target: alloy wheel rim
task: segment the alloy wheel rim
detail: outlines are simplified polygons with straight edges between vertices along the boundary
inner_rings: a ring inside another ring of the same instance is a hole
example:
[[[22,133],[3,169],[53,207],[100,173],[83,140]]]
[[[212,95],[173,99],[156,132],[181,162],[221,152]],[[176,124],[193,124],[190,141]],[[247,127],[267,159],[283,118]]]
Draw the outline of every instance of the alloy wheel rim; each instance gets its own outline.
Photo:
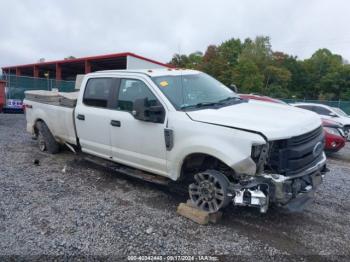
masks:
[[[195,179],[194,183],[190,184],[189,189],[189,194],[192,201],[197,207],[208,212],[212,213],[216,212],[224,205],[225,197],[225,192],[223,186],[220,182],[216,177],[209,174],[204,173],[200,173],[195,175]]]

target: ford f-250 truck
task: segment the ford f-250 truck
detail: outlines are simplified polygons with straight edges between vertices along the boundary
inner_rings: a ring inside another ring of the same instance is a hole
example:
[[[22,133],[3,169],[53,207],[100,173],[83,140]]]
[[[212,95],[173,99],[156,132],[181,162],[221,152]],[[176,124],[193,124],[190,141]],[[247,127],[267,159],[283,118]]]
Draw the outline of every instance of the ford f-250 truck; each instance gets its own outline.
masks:
[[[266,212],[269,206],[273,204],[286,207],[292,210],[300,209],[311,199],[316,188],[321,184],[323,175],[327,171],[324,150],[324,141],[320,118],[316,114],[300,109],[282,105],[242,99],[231,90],[207,74],[192,70],[165,69],[153,70],[117,71],[104,71],[88,74],[84,78],[77,96],[76,105],[69,106],[43,99],[35,99],[35,94],[27,94],[24,102],[26,106],[27,130],[37,138],[40,150],[57,154],[60,144],[65,144],[73,149],[110,163],[118,170],[128,174],[147,177],[151,176],[173,181],[169,184],[184,185],[194,205],[208,212],[216,212],[231,203],[238,206],[251,206],[260,208],[260,212]]]

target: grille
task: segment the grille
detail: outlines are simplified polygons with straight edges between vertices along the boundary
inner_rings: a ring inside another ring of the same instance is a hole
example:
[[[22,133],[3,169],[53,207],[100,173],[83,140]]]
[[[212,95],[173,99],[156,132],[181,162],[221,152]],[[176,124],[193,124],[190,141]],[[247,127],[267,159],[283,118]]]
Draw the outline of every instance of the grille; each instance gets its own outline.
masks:
[[[307,143],[310,141],[314,140],[314,139],[319,137],[323,132],[323,128],[321,127],[318,128],[308,133],[296,137],[290,138],[292,139],[287,140],[289,146],[297,146],[302,144]]]
[[[272,142],[270,152],[269,159],[267,163],[267,168],[274,172],[281,174],[288,175],[293,175],[303,171],[311,167],[321,159],[323,151],[315,152],[315,148],[316,144],[321,143],[322,149],[324,146],[324,138],[323,129],[320,125],[320,127],[312,131],[302,135],[290,138],[290,139],[276,141]]]

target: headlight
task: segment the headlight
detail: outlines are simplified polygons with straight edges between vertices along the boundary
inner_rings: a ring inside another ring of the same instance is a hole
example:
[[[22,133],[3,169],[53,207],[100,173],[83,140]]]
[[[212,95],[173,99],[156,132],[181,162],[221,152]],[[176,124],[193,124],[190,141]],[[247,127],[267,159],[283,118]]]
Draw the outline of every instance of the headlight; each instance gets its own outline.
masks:
[[[252,148],[251,156],[252,160],[256,163],[256,170],[257,174],[261,174],[263,172],[264,168],[268,155],[269,148],[269,144],[265,144],[261,145],[253,145]]]
[[[339,131],[337,130],[339,129],[328,127],[323,127],[326,132],[330,134],[339,136],[341,135]]]
[[[336,129],[338,130],[338,132],[342,135],[340,136],[346,137],[346,135],[343,129],[341,128]]]
[[[254,161],[254,162],[258,163],[258,162],[261,156],[262,157],[264,158],[262,159],[266,159],[268,152],[269,148],[269,144],[263,144],[259,145],[254,145],[252,146],[251,157]]]
[[[254,161],[256,162],[258,161],[263,148],[264,148],[265,145],[253,145],[252,148],[251,156]]]

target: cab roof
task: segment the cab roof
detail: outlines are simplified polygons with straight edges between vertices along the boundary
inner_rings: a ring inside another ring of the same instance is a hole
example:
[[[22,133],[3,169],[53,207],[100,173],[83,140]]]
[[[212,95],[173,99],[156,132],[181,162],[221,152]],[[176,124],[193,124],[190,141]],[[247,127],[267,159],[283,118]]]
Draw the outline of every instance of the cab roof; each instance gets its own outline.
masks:
[[[126,70],[108,70],[98,71],[90,74],[103,73],[138,73],[147,75],[151,77],[166,76],[188,75],[193,74],[197,74],[201,73],[200,71],[188,69],[173,69],[170,68],[166,69],[140,69],[130,70],[132,69]]]

